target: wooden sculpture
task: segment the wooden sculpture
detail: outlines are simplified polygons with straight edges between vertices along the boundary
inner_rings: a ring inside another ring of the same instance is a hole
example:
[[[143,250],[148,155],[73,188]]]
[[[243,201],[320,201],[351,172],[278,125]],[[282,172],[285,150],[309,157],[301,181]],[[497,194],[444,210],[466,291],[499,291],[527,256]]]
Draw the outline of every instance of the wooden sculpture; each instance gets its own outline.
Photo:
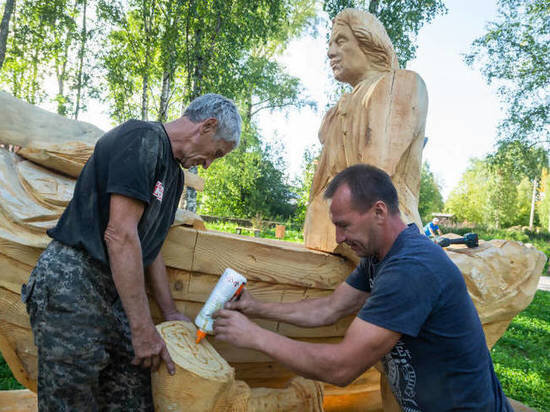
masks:
[[[425,84],[417,73],[399,69],[393,46],[382,24],[372,14],[354,9],[345,9],[334,18],[328,53],[336,81],[347,83],[353,87],[352,91],[343,95],[334,107],[326,113],[319,131],[319,139],[323,147],[313,179],[304,230],[305,247],[331,252],[337,249],[334,226],[330,220],[327,203],[322,196],[328,184],[337,173],[351,165],[359,163],[368,163],[383,169],[391,176],[399,196],[400,209],[405,223],[413,222],[422,227],[418,211],[418,199],[420,180],[421,161],[428,101]],[[341,251],[345,256],[354,257],[349,252]]]

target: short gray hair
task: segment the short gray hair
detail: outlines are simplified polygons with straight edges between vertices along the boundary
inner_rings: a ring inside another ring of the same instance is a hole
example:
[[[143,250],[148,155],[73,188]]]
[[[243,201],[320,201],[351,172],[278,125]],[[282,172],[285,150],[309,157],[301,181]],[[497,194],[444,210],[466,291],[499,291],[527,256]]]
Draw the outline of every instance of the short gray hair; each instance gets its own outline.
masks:
[[[194,99],[185,110],[184,116],[195,123],[201,122],[209,118],[215,118],[218,123],[214,139],[221,139],[233,143],[235,148],[239,145],[241,132],[241,117],[233,101],[219,94],[209,93]]]

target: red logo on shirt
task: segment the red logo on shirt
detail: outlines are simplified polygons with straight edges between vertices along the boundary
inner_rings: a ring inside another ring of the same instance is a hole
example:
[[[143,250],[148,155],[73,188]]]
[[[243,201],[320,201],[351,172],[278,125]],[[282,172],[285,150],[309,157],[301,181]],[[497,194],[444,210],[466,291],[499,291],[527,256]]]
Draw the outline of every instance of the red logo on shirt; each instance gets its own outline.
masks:
[[[154,196],[160,201],[162,201],[163,196],[164,188],[161,182],[159,181],[156,182],[155,188],[153,192],[153,196]]]

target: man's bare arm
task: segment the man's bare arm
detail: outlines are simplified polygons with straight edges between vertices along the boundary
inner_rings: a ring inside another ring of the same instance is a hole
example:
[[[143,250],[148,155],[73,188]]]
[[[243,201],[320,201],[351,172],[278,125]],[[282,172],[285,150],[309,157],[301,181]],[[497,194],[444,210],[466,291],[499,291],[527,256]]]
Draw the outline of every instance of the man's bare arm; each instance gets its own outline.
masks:
[[[191,321],[177,310],[169,288],[168,278],[164,261],[160,252],[159,253],[151,265],[146,268],[146,274],[149,280],[153,296],[161,310],[165,320],[180,320]]]
[[[350,383],[362,373],[373,365],[392,349],[401,336],[399,333],[383,328],[356,318],[350,326],[343,340],[337,344],[317,344],[297,341],[262,328],[252,322],[239,312],[227,310],[222,310],[215,314],[214,332],[217,339],[228,342],[241,347],[245,347],[261,351],[288,367],[301,376],[330,383],[339,386],[345,386]]]
[[[303,327],[313,327],[329,325],[350,314],[356,313],[364,303],[369,294],[352,287],[344,282],[336,288],[334,292],[328,296],[320,298],[307,299],[296,302],[282,303],[278,303],[260,302],[253,298],[246,290],[238,301],[230,302],[225,305],[225,309],[237,310],[251,317],[255,317],[280,321]]]
[[[132,335],[132,343],[136,357],[131,363],[145,367],[159,368],[160,358],[166,361],[169,372],[173,374],[174,366],[163,341],[152,322],[147,296],[145,290],[141,245],[137,229],[138,223],[144,211],[144,206],[140,201],[112,193],[110,203],[110,217],[104,236],[109,256],[111,270],[114,282],[130,324]]]

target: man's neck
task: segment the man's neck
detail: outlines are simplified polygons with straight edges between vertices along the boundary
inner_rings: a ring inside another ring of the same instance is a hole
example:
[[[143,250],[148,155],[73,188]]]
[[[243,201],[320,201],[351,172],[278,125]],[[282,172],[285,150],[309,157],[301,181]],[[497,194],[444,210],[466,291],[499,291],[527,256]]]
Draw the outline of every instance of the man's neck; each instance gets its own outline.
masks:
[[[389,216],[388,224],[386,229],[383,233],[383,243],[376,256],[380,262],[383,259],[391,249],[393,245],[398,237],[408,226],[401,220],[400,214],[396,214],[395,216]]]

